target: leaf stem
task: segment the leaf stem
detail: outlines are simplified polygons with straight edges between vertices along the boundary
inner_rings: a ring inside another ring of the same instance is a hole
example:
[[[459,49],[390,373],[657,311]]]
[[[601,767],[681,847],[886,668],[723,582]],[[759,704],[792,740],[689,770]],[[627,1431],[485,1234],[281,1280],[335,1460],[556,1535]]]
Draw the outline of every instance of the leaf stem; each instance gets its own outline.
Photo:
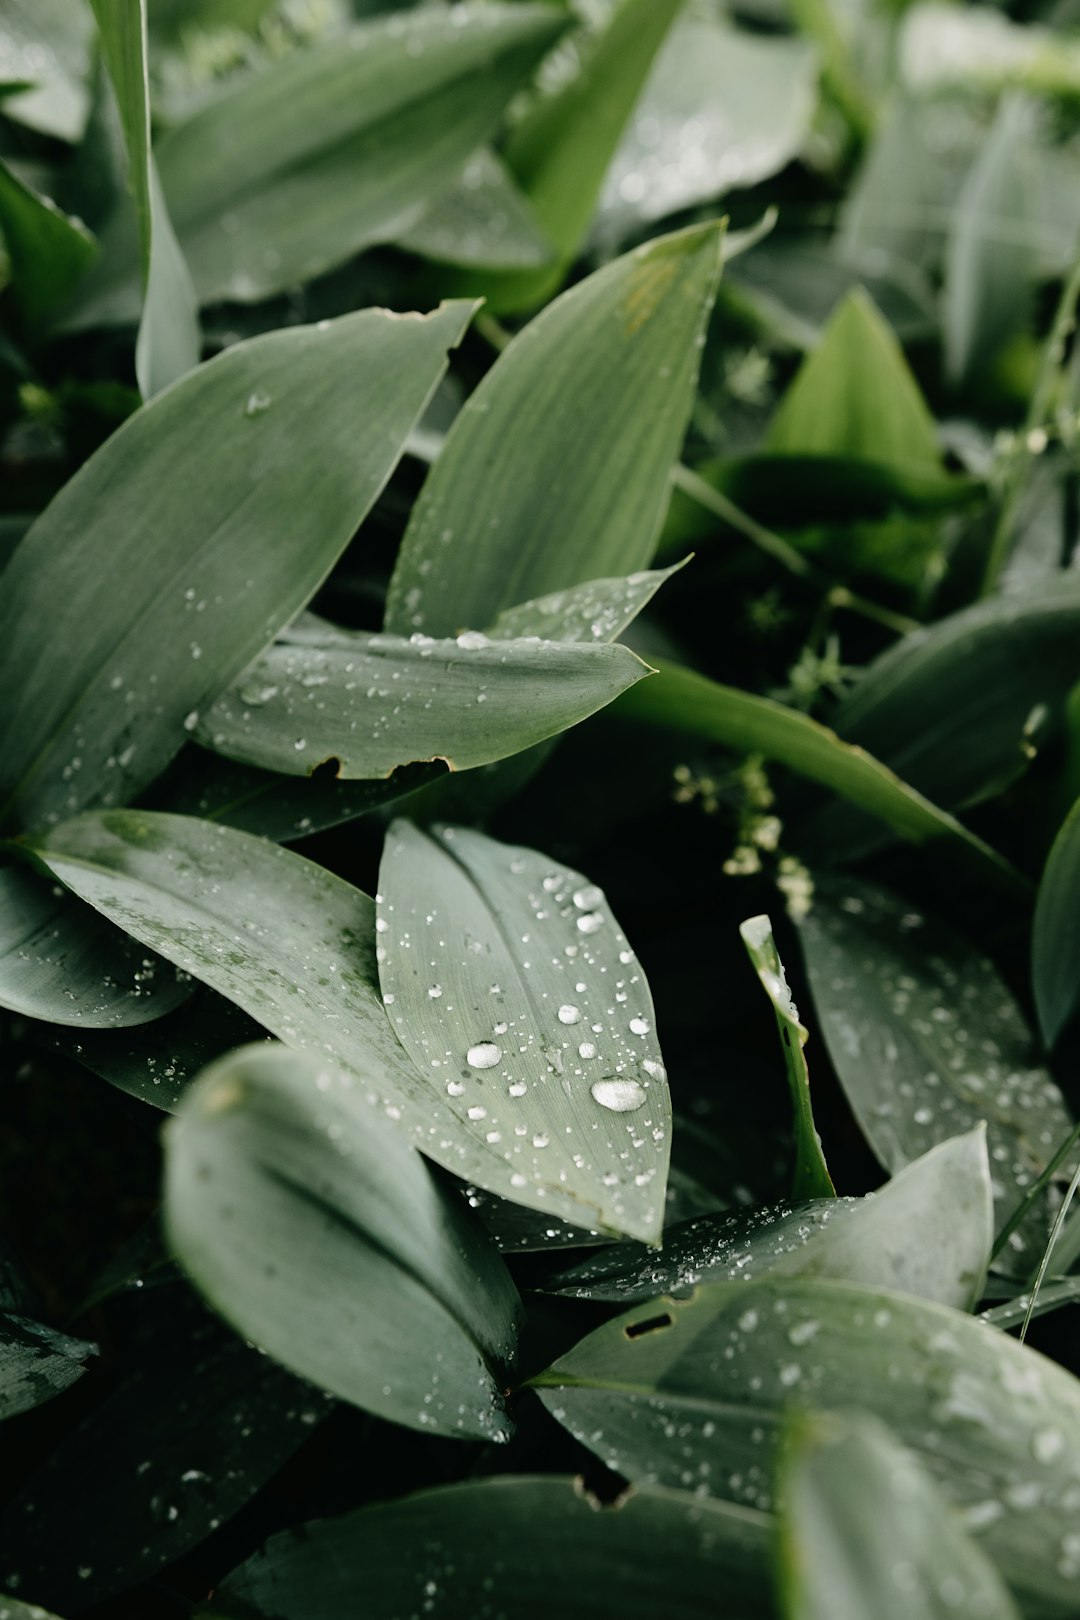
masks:
[[[1080,1121],[1061,1143],[1037,1179],[1016,1207],[996,1238],[991,1253],[991,1260],[995,1259],[1005,1246],[1012,1234],[1020,1225],[1044,1191],[1054,1173],[1080,1138]]]

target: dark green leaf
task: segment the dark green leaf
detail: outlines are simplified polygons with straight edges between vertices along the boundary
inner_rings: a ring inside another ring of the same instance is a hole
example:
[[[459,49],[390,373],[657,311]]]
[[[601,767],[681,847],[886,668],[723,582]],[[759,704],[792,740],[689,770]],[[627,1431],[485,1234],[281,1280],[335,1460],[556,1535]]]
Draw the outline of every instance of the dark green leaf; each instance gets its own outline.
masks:
[[[0,231],[9,261],[9,273],[24,317],[32,327],[69,293],[96,255],[95,241],[82,222],[63,213],[52,200],[23,183],[6,164],[0,161]]]
[[[1019,1620],[1019,1612],[992,1564],[961,1526],[920,1462],[880,1424],[866,1414],[823,1417],[801,1414],[788,1427],[778,1485],[780,1503],[778,1586],[783,1620],[933,1620]]]
[[[504,1158],[505,1177],[492,1191],[586,1227],[597,1226],[655,1242],[661,1229],[670,1141],[670,1106],[648,985],[599,888],[573,871],[524,848],[508,847],[464,828],[444,828],[429,834],[397,821],[388,836],[379,877],[380,980],[393,1025],[418,1068],[447,1099],[463,1130]]]
[[[757,695],[719,684],[689,670],[669,665],[655,678],[624,695],[612,712],[620,718],[651,724],[775,760],[827,788],[915,844],[941,843],[984,880],[1013,895],[1026,896],[1027,884],[990,848],[862,748],[853,746],[808,715]]]
[[[87,1030],[144,1024],[174,1009],[190,995],[190,981],[79,901],[24,867],[8,865],[0,870],[0,1006],[24,1016]]]
[[[627,647],[522,639],[493,641],[473,630],[452,641],[340,632],[323,647],[279,643],[267,650],[205,713],[195,739],[227,756],[254,766],[300,776],[329,763],[339,779],[380,778],[409,763],[442,760],[451,771],[466,770],[514,755],[582,721],[650,671]]]
[[[83,1374],[86,1360],[98,1352],[95,1345],[71,1337],[20,1315],[0,1311],[0,1420],[9,1418],[51,1399],[65,1390]]]
[[[796,1159],[793,1177],[792,1197],[801,1200],[829,1196],[835,1193],[814,1122],[810,1096],[809,1072],[803,1050],[809,1034],[799,1018],[773,938],[771,922],[767,916],[757,916],[741,924],[740,933],[752,964],[773,1007],[784,1053],[793,1111]]]
[[[399,1133],[379,1118],[348,1074],[315,1058],[279,1047],[244,1047],[213,1066],[190,1090],[166,1133],[166,1229],[170,1247],[199,1288],[235,1328],[289,1368],[341,1397],[407,1426],[467,1437],[505,1439],[508,1431],[501,1393],[515,1344],[519,1303],[511,1280],[482,1227],[432,1173]]]
[[[196,1314],[152,1340],[136,1366],[126,1366],[118,1387],[72,1432],[65,1437],[0,1516],[0,1555],[6,1583],[44,1597],[55,1606],[80,1611],[155,1575],[234,1514],[311,1434],[330,1409],[329,1399],[269,1363],[198,1309]]]
[[[1053,1045],[1075,1010],[1080,994],[1080,940],[1077,923],[1080,912],[1080,799],[1063,822],[1048,856],[1037,895],[1032,942],[1032,965],[1033,987],[1041,1032],[1048,1045]]]
[[[4,717],[0,769],[6,817],[26,824],[54,821],[87,805],[124,802],[145,787],[175,755],[204,706],[266,645],[320,584],[386,481],[471,312],[458,303],[421,319],[395,319],[382,310],[365,311],[322,326],[281,331],[238,345],[189,376],[131,418],[63,489],[19,546],[7,569],[0,618],[0,686],[19,693],[19,704]],[[365,410],[378,412],[379,432],[357,432]]]
[[[1030,1613],[1065,1616],[1075,1609],[1080,1553],[1075,1537],[1076,1479],[1080,1461],[1080,1383],[1062,1368],[958,1311],[898,1294],[839,1282],[766,1277],[756,1282],[708,1284],[686,1302],[667,1299],[642,1305],[601,1327],[533,1382],[545,1404],[578,1438],[630,1479],[663,1484],[694,1482],[710,1494],[766,1509],[773,1501],[770,1449],[786,1413],[795,1408],[859,1407],[880,1417],[915,1451]]]
[[[724,1620],[755,1620],[772,1614],[764,1562],[769,1523],[762,1514],[696,1499],[687,1493],[645,1487],[625,1493],[614,1505],[603,1509],[574,1481],[566,1478],[501,1476],[429,1491],[277,1536],[224,1582],[219,1600],[225,1614],[245,1613],[244,1604],[286,1620],[346,1620],[362,1611],[366,1620],[387,1620],[429,1612],[443,1620],[474,1620],[485,1614],[513,1615],[514,1620],[546,1620],[554,1612],[568,1620],[595,1620],[614,1613],[626,1620],[698,1620],[715,1612],[716,1592],[724,1591]]]
[[[799,925],[814,1006],[832,1061],[865,1137],[883,1165],[896,1171],[931,1147],[986,1120],[999,1216],[1007,1215],[1068,1133],[1071,1121],[1060,1091],[1041,1063],[1021,1010],[987,958],[943,925],[887,892],[850,879],[820,880],[814,904]],[[1010,1240],[1011,1264],[1034,1264],[1045,1236],[1046,1220],[1038,1214]]]
[[[102,51],[114,88],[127,150],[129,186],[134,199],[144,303],[136,348],[136,369],[143,398],[149,398],[199,364],[200,339],[194,290],[168,214],[151,151],[146,0],[91,0],[98,27]]]
[[[398,634],[455,635],[464,628],[488,625],[506,607],[603,576],[625,574],[649,564],[666,507],[670,469],[679,454],[694,395],[705,326],[715,295],[721,255],[716,225],[656,240],[603,268],[555,301],[510,344],[458,415],[414,508],[390,586],[385,629]]]

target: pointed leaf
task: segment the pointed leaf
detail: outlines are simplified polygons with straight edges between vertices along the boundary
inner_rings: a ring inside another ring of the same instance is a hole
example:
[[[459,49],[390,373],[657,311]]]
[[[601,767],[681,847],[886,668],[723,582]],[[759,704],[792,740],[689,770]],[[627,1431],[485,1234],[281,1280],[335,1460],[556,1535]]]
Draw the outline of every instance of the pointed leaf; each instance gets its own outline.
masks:
[[[655,1242],[662,1223],[671,1126],[669,1100],[648,985],[600,890],[579,874],[526,849],[510,847],[460,827],[429,833],[397,821],[388,835],[379,878],[380,980],[394,1029],[435,1093],[451,1107],[463,1128],[504,1156],[506,1179],[495,1191],[583,1226],[600,1226]]]
[[[861,747],[854,747],[808,715],[765,698],[717,683],[687,669],[667,665],[657,677],[624,695],[612,713],[619,718],[651,724],[718,743],[741,752],[762,754],[821,784],[915,844],[939,842],[974,873],[1001,891],[1025,898],[1028,884],[1005,861],[946,812],[938,808]]]
[[[1024,1605],[1039,1614],[1069,1614],[1075,1605],[1080,1562],[1075,1553],[1075,1496],[1080,1457],[1080,1383],[1063,1368],[968,1316],[935,1303],[840,1282],[765,1277],[757,1282],[708,1284],[687,1301],[650,1301],[602,1326],[531,1383],[551,1411],[583,1442],[629,1479],[666,1484],[693,1478],[710,1494],[765,1509],[772,1505],[770,1451],[787,1412],[800,1408],[859,1407],[880,1417],[915,1451]]]
[[[1019,1612],[991,1562],[962,1527],[920,1462],[881,1425],[864,1413],[822,1416],[801,1415],[788,1427],[778,1485],[780,1500],[778,1587],[783,1620],[911,1620],[1020,1620]]]
[[[724,1620],[766,1620],[772,1613],[764,1564],[769,1524],[763,1515],[697,1499],[686,1492],[645,1487],[626,1492],[612,1506],[602,1507],[574,1479],[501,1476],[430,1490],[277,1535],[223,1582],[218,1601],[225,1616],[255,1611],[290,1620],[334,1620],[362,1612],[366,1620],[391,1620],[431,1611],[444,1620],[473,1620],[486,1613],[512,1615],[515,1620],[546,1620],[554,1611],[567,1620],[592,1620],[615,1612],[624,1620],[693,1620],[715,1612],[716,1591],[724,1591]]]
[[[128,155],[129,185],[134,198],[144,303],[136,350],[136,368],[143,397],[149,398],[196,366],[201,352],[194,289],[172,227],[151,154],[151,143],[146,0],[91,0],[98,27],[103,53],[115,92]]]
[[[504,609],[500,612],[486,632],[491,639],[503,640],[533,636],[565,642],[614,642],[652,599],[658,589],[685,564],[681,563],[667,569],[637,572],[625,578],[597,579]]]
[[[81,221],[62,212],[53,201],[22,182],[4,162],[0,160],[0,230],[9,263],[9,272],[24,318],[32,327],[56,304],[62,301],[93,261],[97,250],[93,237]]]
[[[70,895],[22,866],[0,868],[0,1006],[20,1015],[87,1030],[145,1024],[179,1006],[190,995],[190,982],[158,957],[152,957],[130,937]]]
[[[1055,1043],[1075,1011],[1080,997],[1080,941],[1077,924],[1080,901],[1080,800],[1076,801],[1061,827],[1050,850],[1039,887],[1034,918],[1032,944],[1032,981],[1041,1032],[1048,1046]]]
[[[73,1338],[18,1314],[0,1311],[0,1421],[32,1408],[63,1392],[83,1374],[86,1360],[97,1353],[96,1345]]]
[[[965,1134],[946,1140],[900,1171],[888,1184],[853,1204],[849,1218],[812,1233],[805,1244],[779,1259],[773,1269],[774,1276],[819,1277],[887,1288],[970,1312],[982,1295],[994,1237],[993,1195],[984,1124]]]
[[[780,453],[842,455],[878,462],[894,462],[929,471],[940,470],[941,458],[934,422],[891,330],[868,295],[857,288],[847,295],[828,323],[820,345],[808,357],[780,403],[769,430],[766,448]]]
[[[711,226],[661,238],[605,267],[549,305],[507,348],[458,415],[412,513],[390,587],[384,628],[398,634],[455,635],[466,627],[486,626],[506,607],[596,578],[628,573],[649,564],[667,504],[669,471],[679,455],[695,391],[705,325],[715,297],[720,261],[719,228]]]
[[[66,485],[25,537],[5,571],[0,620],[0,686],[21,696],[5,716],[0,744],[0,791],[8,821],[49,822],[88,805],[124,802],[145,787],[177,752],[202,707],[248,664],[321,583],[386,481],[468,318],[470,307],[458,304],[421,319],[401,319],[373,309],[324,325],[279,331],[229,349],[130,418]],[[379,432],[361,431],[367,412],[378,412]]]
[[[1020,1009],[988,959],[944,926],[887,891],[847,879],[819,880],[814,904],[799,926],[814,1006],[833,1064],[869,1145],[884,1165],[897,1171],[933,1146],[986,1121],[999,1219],[1007,1215],[1071,1129],[1070,1117],[1059,1089],[1042,1065]],[[1010,1242],[1011,1263],[1029,1267],[1038,1257],[1046,1231],[1046,1215],[1037,1210]]]
[[[443,263],[499,269],[536,269],[551,262],[553,248],[501,158],[489,148],[483,147],[471,156],[458,180],[426,210],[416,223],[396,236],[395,246]]]
[[[166,1230],[170,1247],[197,1285],[231,1325],[292,1370],[349,1401],[407,1426],[459,1436],[500,1439],[508,1434],[500,1392],[515,1343],[518,1301],[512,1282],[487,1235],[459,1200],[443,1189],[404,1138],[375,1114],[347,1075],[318,1059],[279,1047],[256,1046],[242,1049],[213,1066],[189,1092],[166,1134]]]
[[[793,1108],[796,1155],[791,1196],[800,1200],[834,1195],[835,1191],[814,1123],[810,1094],[809,1073],[803,1049],[810,1034],[800,1020],[773,937],[771,923],[766,915],[746,920],[740,927],[740,933],[752,964],[773,1007],[783,1048]]]
[[[444,640],[339,632],[331,645],[316,647],[280,643],[268,649],[206,713],[195,736],[204,745],[243,763],[291,774],[306,774],[330,762],[338,778],[379,778],[408,763],[441,760],[453,772],[504,759],[581,722],[650,671],[627,647],[522,639],[491,642],[477,631]]]

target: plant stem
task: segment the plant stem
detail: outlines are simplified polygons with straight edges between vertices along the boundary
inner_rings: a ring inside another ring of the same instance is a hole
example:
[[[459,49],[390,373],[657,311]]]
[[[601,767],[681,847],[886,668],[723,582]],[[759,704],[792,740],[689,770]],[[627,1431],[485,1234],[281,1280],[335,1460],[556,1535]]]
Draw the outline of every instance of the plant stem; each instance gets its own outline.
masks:
[[[698,504],[722,520],[795,575],[823,589],[831,607],[852,610],[901,636],[920,628],[917,620],[884,607],[834,582],[778,534],[762,525],[688,467],[678,463],[672,474],[674,484]]]

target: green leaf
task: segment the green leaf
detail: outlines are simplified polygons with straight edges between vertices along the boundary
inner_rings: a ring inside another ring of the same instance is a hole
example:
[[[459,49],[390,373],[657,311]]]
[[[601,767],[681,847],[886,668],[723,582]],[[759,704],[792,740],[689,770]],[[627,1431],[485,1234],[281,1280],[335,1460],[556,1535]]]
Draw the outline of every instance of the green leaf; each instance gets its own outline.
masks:
[[[880,1417],[913,1449],[1016,1594],[1032,1614],[1070,1614],[1075,1606],[1080,1561],[1074,1551],[1076,1474],[1080,1463],[1080,1383],[1061,1367],[972,1318],[935,1303],[843,1282],[766,1277],[755,1282],[703,1285],[690,1300],[646,1303],[600,1327],[531,1383],[546,1405],[574,1435],[630,1480],[664,1484],[693,1479],[709,1494],[765,1509],[772,1505],[770,1450],[785,1416],[795,1408],[859,1407]]]
[[[135,1365],[125,1357],[114,1389],[51,1450],[0,1515],[0,1552],[7,1584],[44,1597],[59,1608],[82,1611],[152,1577],[236,1513],[287,1461],[330,1410],[331,1401],[267,1361],[210,1317],[190,1295],[186,1314],[170,1313],[163,1328],[148,1339],[144,1327]]]
[[[299,776],[329,763],[338,778],[379,778],[410,762],[442,761],[450,771],[466,770],[514,755],[586,719],[650,671],[627,647],[519,639],[491,642],[477,631],[448,640],[338,632],[324,646],[278,644],[270,648],[208,709],[195,735],[206,747],[247,764]]]
[[[151,957],[128,936],[80,902],[22,866],[0,867],[0,1006],[21,1015],[81,1029],[112,1028],[144,1024],[178,1007],[190,995],[190,983],[159,958]]]
[[[0,82],[31,87],[3,97],[3,114],[33,129],[69,142],[77,141],[83,131],[89,104],[86,81],[93,29],[89,9],[70,0],[4,0],[0,15]]]
[[[558,289],[586,237],[597,208],[605,178],[659,50],[684,0],[617,0],[600,26],[565,41],[549,65],[551,71],[523,117],[513,126],[504,149],[507,162],[529,200],[539,224],[556,249],[557,261],[551,271],[492,279],[484,288],[496,313],[534,308]]]
[[[146,0],[90,0],[97,20],[103,54],[114,88],[128,156],[128,179],[134,200],[144,301],[136,348],[136,369],[143,398],[149,398],[198,365],[201,346],[194,289],[172,226],[151,153],[151,141]]]
[[[773,1269],[774,1276],[818,1277],[887,1288],[970,1312],[982,1296],[994,1236],[993,1193],[984,1124],[966,1133],[946,1140],[903,1169],[881,1189],[854,1203],[848,1218],[811,1232],[804,1244],[779,1257]]]
[[[36,1604],[27,1604],[4,1594],[0,1594],[0,1620],[59,1620],[59,1618]]]
[[[333,1620],[362,1611],[366,1620],[387,1620],[423,1612],[427,1601],[443,1620],[473,1620],[485,1613],[513,1614],[515,1620],[545,1620],[555,1611],[568,1620],[590,1620],[615,1612],[626,1620],[690,1620],[713,1612],[718,1589],[724,1592],[724,1620],[756,1620],[772,1614],[764,1565],[769,1521],[752,1511],[699,1500],[687,1493],[645,1487],[626,1492],[610,1507],[600,1507],[574,1479],[501,1476],[431,1490],[278,1535],[223,1582],[218,1599],[226,1615],[254,1610],[289,1620]]]
[[[873,752],[914,787],[948,809],[961,809],[998,793],[1026,770],[1034,747],[1061,723],[1069,690],[1080,675],[1080,587],[1064,578],[1051,592],[988,599],[907,636],[870,665],[832,714],[831,721],[844,740]],[[879,831],[840,807],[830,807],[814,821],[814,842],[824,848],[844,847],[852,856],[880,841]]]
[[[85,1361],[97,1352],[96,1345],[68,1336],[19,1314],[0,1312],[0,1420],[7,1419],[53,1398],[64,1391],[83,1374]]]
[[[817,97],[817,56],[804,39],[753,34],[732,28],[706,12],[682,11],[657,56],[630,123],[607,170],[599,205],[596,234],[606,240],[621,238],[639,226],[711,200],[732,189],[750,187],[775,174],[798,155],[809,132]]]
[[[710,226],[660,238],[599,270],[546,308],[507,348],[457,416],[410,517],[388,594],[385,629],[397,634],[455,635],[464,628],[488,625],[506,607],[595,579],[641,569],[650,561],[668,500],[668,477],[680,451],[696,388],[700,349],[720,270],[720,230]]]
[[[1042,1065],[1020,1008],[988,959],[948,928],[887,891],[847,878],[818,881],[814,905],[798,925],[816,1014],[840,1082],[870,1147],[885,1166],[896,1171],[934,1145],[986,1121],[999,1218],[1006,1216],[1070,1130],[1070,1118],[1059,1089]],[[1046,1217],[1038,1212],[1012,1239],[1010,1264],[1033,1265],[1045,1241]]]
[[[142,790],[178,751],[202,708],[260,651],[322,582],[388,478],[470,315],[460,303],[419,319],[396,319],[380,310],[363,311],[324,326],[287,329],[236,346],[197,370],[128,420],[68,483],[22,541],[6,570],[0,617],[0,686],[19,693],[19,704],[5,714],[0,743],[0,790],[8,823],[53,822],[88,805],[124,802]],[[375,408],[381,431],[357,435],[357,420]]]
[[[1003,98],[993,125],[980,147],[951,214],[946,242],[942,313],[945,365],[952,382],[960,382],[991,362],[1004,342],[1023,324],[1030,311],[1031,293],[1040,268],[1040,163],[1031,135],[1034,107],[1023,97],[1014,93]]]
[[[504,1439],[509,1434],[501,1392],[515,1342],[519,1304],[513,1284],[484,1231],[458,1199],[444,1190],[400,1134],[379,1119],[347,1074],[309,1055],[255,1045],[216,1063],[191,1089],[166,1133],[165,1221],[169,1246],[198,1287],[237,1331],[303,1377],[349,1401],[405,1426],[465,1437]]]
[[[740,933],[752,964],[773,1007],[783,1048],[793,1108],[796,1155],[791,1196],[800,1200],[835,1195],[835,1190],[825,1160],[814,1122],[810,1094],[809,1073],[803,1049],[810,1033],[800,1021],[773,938],[771,922],[767,916],[758,916],[741,923]]]
[[[941,1620],[1019,1620],[1019,1612],[992,1564],[955,1517],[924,1467],[885,1427],[864,1413],[823,1416],[800,1414],[787,1429],[777,1489],[781,1503],[777,1570],[780,1610],[786,1620]]]
[[[655,1242],[661,1229],[671,1130],[670,1104],[648,985],[599,888],[568,868],[525,849],[509,847],[464,828],[444,828],[427,834],[399,820],[388,835],[379,876],[380,980],[392,1024],[419,1069],[448,1100],[460,1126],[503,1155],[507,1175],[494,1191],[582,1226],[598,1226]]]
[[[1077,936],[1077,909],[1080,904],[1080,800],[1076,802],[1060,828],[1048,855],[1038,891],[1033,926],[1032,949],[1032,981],[1040,1029],[1048,1047],[1055,1043],[1075,1011],[1080,994],[1080,940]]]
[[[220,94],[163,138],[157,151],[162,185],[201,302],[260,300],[309,279],[377,243],[391,241],[419,223],[427,207],[456,180],[466,160],[492,132],[514,90],[566,27],[566,17],[551,6],[476,4],[451,12],[441,6],[381,19],[287,55]],[[118,240],[99,292],[100,306],[80,309],[81,324],[123,311],[116,301],[130,274],[125,243]]]
[[[54,305],[63,301],[95,257],[97,249],[93,238],[82,222],[62,212],[53,201],[22,182],[4,162],[0,161],[0,228],[9,263],[9,273],[24,319],[33,328]]]
[[[740,752],[762,754],[831,790],[844,800],[871,815],[914,844],[942,844],[982,880],[1015,897],[1026,897],[1028,885],[1005,861],[946,812],[938,808],[861,747],[854,747],[808,715],[765,698],[716,683],[690,670],[668,665],[657,677],[624,695],[612,711],[617,718],[653,725],[720,744]]]
[[[800,1250],[820,1229],[843,1220],[859,1206],[857,1200],[831,1197],[798,1203],[766,1205],[752,1210],[702,1215],[667,1229],[659,1250],[646,1250],[631,1244],[612,1245],[545,1281],[542,1292],[623,1304],[665,1296],[684,1297],[701,1283],[753,1278],[772,1268],[786,1254]]]
[[[808,356],[782,399],[770,425],[765,448],[783,454],[843,455],[875,462],[895,463],[914,471],[939,472],[941,460],[935,425],[894,335],[868,295],[859,287],[848,293],[830,319],[820,345]]]
[[[652,599],[658,589],[685,564],[681,563],[667,569],[637,572],[625,578],[597,579],[504,609],[497,616],[486,632],[489,637],[500,641],[535,636],[562,642],[582,643],[615,641]]]
[[[553,249],[501,158],[484,146],[472,155],[456,182],[432,203],[417,222],[395,236],[395,245],[424,257],[454,265],[507,270],[534,270],[552,262]]]

